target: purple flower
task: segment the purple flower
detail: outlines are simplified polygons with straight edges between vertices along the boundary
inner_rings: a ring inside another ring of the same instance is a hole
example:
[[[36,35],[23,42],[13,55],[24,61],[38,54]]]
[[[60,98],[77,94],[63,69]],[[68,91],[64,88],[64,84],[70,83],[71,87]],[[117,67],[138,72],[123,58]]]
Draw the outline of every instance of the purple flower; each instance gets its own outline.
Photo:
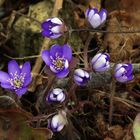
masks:
[[[20,97],[27,91],[27,87],[30,83],[32,79],[31,74],[31,69],[30,64],[29,62],[25,62],[22,66],[22,68],[20,68],[15,60],[13,60],[8,63],[8,73],[1,71],[0,72],[0,78],[1,86],[4,88],[9,89],[16,92],[16,94]]]
[[[54,73],[55,73],[58,78],[63,78],[67,76],[69,72],[69,63],[71,62],[72,58],[72,51],[69,45],[67,44],[66,44],[62,46],[57,45],[53,45],[50,49],[51,50],[44,50],[42,53],[42,58],[46,64],[48,67],[49,65],[50,70]]]
[[[61,103],[65,100],[66,96],[65,92],[61,89],[59,88],[54,88],[56,89],[52,89],[48,94],[46,98],[47,101],[50,102],[61,102]]]
[[[99,53],[95,55],[92,59],[92,62],[91,60],[93,70],[98,71],[96,72],[100,72],[108,70],[110,68],[110,64],[109,63],[110,57],[108,53]]]
[[[42,34],[45,38],[46,37],[54,39],[59,37],[67,31],[67,28],[62,20],[56,17],[52,18],[50,18],[43,22],[42,25]]]
[[[48,128],[52,130],[54,132],[58,132],[62,130],[67,123],[66,112],[62,110],[63,111],[59,111],[59,113],[55,115],[50,119],[48,121]]]
[[[77,85],[84,86],[87,84],[90,79],[90,76],[88,72],[84,70],[80,69],[76,69],[74,72],[74,80]]]
[[[117,81],[122,83],[130,81],[133,79],[132,70],[133,72],[132,64],[117,64],[115,70],[115,77]]]
[[[102,9],[99,11],[95,8],[90,9],[89,7],[86,11],[86,17],[89,22],[93,28],[97,28],[98,27],[106,21],[107,15],[107,11],[104,9]]]

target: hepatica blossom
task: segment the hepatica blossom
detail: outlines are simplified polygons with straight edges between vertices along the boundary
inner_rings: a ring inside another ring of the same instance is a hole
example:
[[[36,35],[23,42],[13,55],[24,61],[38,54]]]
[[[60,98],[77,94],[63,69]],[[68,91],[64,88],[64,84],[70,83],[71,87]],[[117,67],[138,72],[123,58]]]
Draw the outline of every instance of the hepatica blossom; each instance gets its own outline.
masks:
[[[55,115],[50,119],[48,121],[48,128],[52,130],[54,132],[60,132],[68,122],[67,123],[66,112],[62,110],[60,111],[59,112],[59,113]]]
[[[66,44],[62,46],[58,45],[54,45],[49,49],[51,50],[44,50],[42,53],[42,58],[46,64],[55,75],[59,78],[63,78],[67,76],[69,72],[69,63],[71,62],[72,58],[72,51],[69,45],[67,44]]]
[[[106,21],[107,15],[107,11],[105,9],[101,9],[99,12],[98,9],[94,8],[90,9],[89,7],[86,11],[86,17],[89,23],[90,23],[93,28],[97,28],[98,27]]]
[[[109,63],[110,57],[108,53],[99,53],[97,54],[93,57],[91,62],[93,70],[98,71],[96,72],[100,72],[108,70],[110,68],[110,64]]]
[[[77,85],[84,86],[87,84],[90,79],[90,76],[88,72],[84,70],[80,69],[76,69],[74,72],[74,80]]]
[[[132,71],[133,69],[132,68],[132,64],[117,64],[115,70],[115,77],[117,81],[122,83],[130,81],[133,79]]]
[[[16,94],[20,97],[27,91],[27,87],[31,81],[32,79],[31,74],[30,70],[31,72],[30,64],[29,62],[25,62],[22,67],[23,68],[20,68],[15,60],[13,60],[8,63],[8,73],[1,71],[0,72],[0,82],[2,87],[8,89],[9,89],[16,92]]]
[[[46,37],[54,39],[59,37],[67,31],[67,28],[62,20],[56,17],[52,18],[50,18],[43,22],[42,25],[42,34],[45,38]]]
[[[61,89],[59,88],[54,88],[56,89],[52,89],[48,94],[46,98],[47,101],[50,102],[61,102],[61,103],[65,100],[66,96],[65,92]]]

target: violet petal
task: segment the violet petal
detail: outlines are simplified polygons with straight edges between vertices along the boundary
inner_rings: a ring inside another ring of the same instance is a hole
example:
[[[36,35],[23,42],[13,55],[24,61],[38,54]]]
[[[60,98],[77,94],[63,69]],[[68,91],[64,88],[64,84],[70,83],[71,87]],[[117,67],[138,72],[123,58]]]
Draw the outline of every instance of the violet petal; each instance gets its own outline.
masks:
[[[10,78],[9,74],[5,73],[7,72],[0,71],[0,82],[3,83],[10,83],[8,81]]]
[[[103,72],[109,69],[110,67],[110,65],[106,65],[106,66],[96,69],[96,71]]]
[[[8,64],[8,73],[9,73],[12,78],[16,72],[17,75],[21,74],[20,73],[20,69],[17,62],[15,60],[11,60]]]
[[[55,26],[51,28],[51,31],[55,34],[60,34],[61,32],[61,27],[59,26]]]
[[[62,48],[64,58],[65,58],[70,62],[72,58],[72,51],[71,47],[67,44],[65,44]]]
[[[63,78],[67,76],[69,72],[69,69],[64,69],[64,70],[58,73],[57,74],[58,79],[59,78]]]
[[[82,82],[83,80],[83,78],[76,75],[74,75],[74,80],[77,84],[77,82]]]
[[[13,89],[13,88],[10,83],[1,83],[1,87],[8,89]]]
[[[26,74],[26,75],[30,74],[31,70],[30,62],[25,62],[22,67],[21,72],[22,74]]]
[[[16,90],[16,94],[20,97],[24,94],[25,94],[25,93],[27,90],[26,86],[25,88],[23,88]]]
[[[41,32],[42,36],[50,38],[52,35],[53,37],[53,33],[49,30],[44,30]]]
[[[121,77],[124,72],[125,72],[125,68],[121,67],[119,69],[118,68],[116,72],[115,70],[115,77],[117,78]]]
[[[59,18],[55,17],[51,19],[51,22],[57,25],[59,25],[63,24],[61,20]]]
[[[55,34],[57,33],[53,34],[49,37],[52,39],[55,39],[61,36],[62,34],[61,33],[57,34]]]
[[[23,87],[24,87],[28,86],[31,82],[32,81],[32,77],[30,76],[26,77],[26,79],[24,81]]]
[[[123,83],[127,82],[128,80],[129,79],[125,76],[117,78],[116,79],[117,81]]]
[[[62,50],[62,47],[59,45],[53,45],[50,49],[50,56],[53,56],[51,57],[56,58],[56,54],[61,57],[62,57],[62,52],[63,54]]]
[[[106,59],[103,57],[101,57],[94,63],[93,68],[93,69],[97,70],[95,69],[99,69],[105,66],[106,64]]]
[[[100,26],[101,24],[101,20],[99,14],[94,14],[94,15],[91,19],[90,21],[89,21],[93,28],[96,28]]]
[[[101,57],[102,53],[99,53],[97,54],[93,57],[91,61],[92,63],[92,65]]]
[[[50,54],[49,50],[44,50],[42,53],[42,58],[47,65],[50,66],[51,65]]]
[[[51,25],[52,27],[51,19],[47,19],[49,20],[43,22],[41,25],[41,26],[44,30],[48,30],[50,27]]]
[[[101,20],[102,23],[106,20],[107,16],[107,11],[105,9],[101,9],[99,13]]]

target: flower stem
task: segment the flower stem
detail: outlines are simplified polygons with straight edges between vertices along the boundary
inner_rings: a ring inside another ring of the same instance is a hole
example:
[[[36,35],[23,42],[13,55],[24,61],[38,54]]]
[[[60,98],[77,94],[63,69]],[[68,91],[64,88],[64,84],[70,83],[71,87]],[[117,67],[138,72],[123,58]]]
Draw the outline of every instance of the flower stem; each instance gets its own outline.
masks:
[[[52,85],[55,80],[56,76],[54,76],[54,75],[50,77],[47,83],[47,85],[44,90],[40,93],[38,99],[36,103],[36,108],[38,111],[39,113],[42,109],[43,111],[44,106],[46,105],[45,100],[49,90],[50,90],[50,89]]]
[[[111,91],[110,102],[109,115],[109,124],[111,127],[112,123],[112,118],[114,106],[113,105],[113,100],[115,93],[116,84],[115,83],[115,79],[113,79],[110,87]]]
[[[76,103],[77,102],[77,98],[75,94],[75,89],[76,91],[77,86],[74,82],[68,92],[68,100],[71,99]]]
[[[89,67],[88,60],[88,47],[92,38],[92,35],[90,33],[85,43],[84,52],[84,64],[86,71]]]
[[[44,91],[44,99],[46,97],[54,82],[56,78],[57,77],[53,75],[53,77],[52,75],[48,81],[48,84]]]

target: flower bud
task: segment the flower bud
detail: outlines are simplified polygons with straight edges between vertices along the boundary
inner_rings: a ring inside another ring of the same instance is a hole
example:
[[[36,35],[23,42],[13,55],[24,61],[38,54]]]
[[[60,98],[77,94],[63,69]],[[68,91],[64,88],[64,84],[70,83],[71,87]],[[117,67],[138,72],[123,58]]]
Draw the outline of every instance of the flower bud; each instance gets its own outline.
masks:
[[[114,74],[117,81],[122,83],[130,81],[133,79],[132,71],[133,69],[132,68],[132,64],[117,64],[114,72],[116,73]]]
[[[59,88],[54,88],[56,89],[52,89],[48,94],[46,98],[47,101],[50,102],[60,102],[61,103],[65,100],[66,96],[66,95],[63,90]]]
[[[98,71],[96,72],[100,72],[108,70],[110,68],[110,64],[109,63],[110,57],[108,53],[99,53],[95,55],[92,59],[92,62],[91,60],[93,70]]]
[[[45,38],[46,37],[53,39],[57,38],[64,34],[67,30],[67,28],[62,20],[56,17],[52,18],[50,18],[43,22],[42,25],[42,34]]]
[[[62,110],[63,111],[59,111],[59,113],[55,115],[50,119],[48,121],[48,128],[52,130],[53,132],[57,132],[61,131],[68,122],[67,123],[66,112]]]
[[[74,72],[74,80],[77,85],[84,86],[87,84],[90,79],[90,76],[88,72],[84,70],[80,69],[76,69]]]
[[[95,8],[90,9],[89,7],[86,11],[86,15],[87,19],[93,28],[97,28],[98,27],[106,21],[107,15],[107,11],[104,9],[102,9],[99,11]]]

